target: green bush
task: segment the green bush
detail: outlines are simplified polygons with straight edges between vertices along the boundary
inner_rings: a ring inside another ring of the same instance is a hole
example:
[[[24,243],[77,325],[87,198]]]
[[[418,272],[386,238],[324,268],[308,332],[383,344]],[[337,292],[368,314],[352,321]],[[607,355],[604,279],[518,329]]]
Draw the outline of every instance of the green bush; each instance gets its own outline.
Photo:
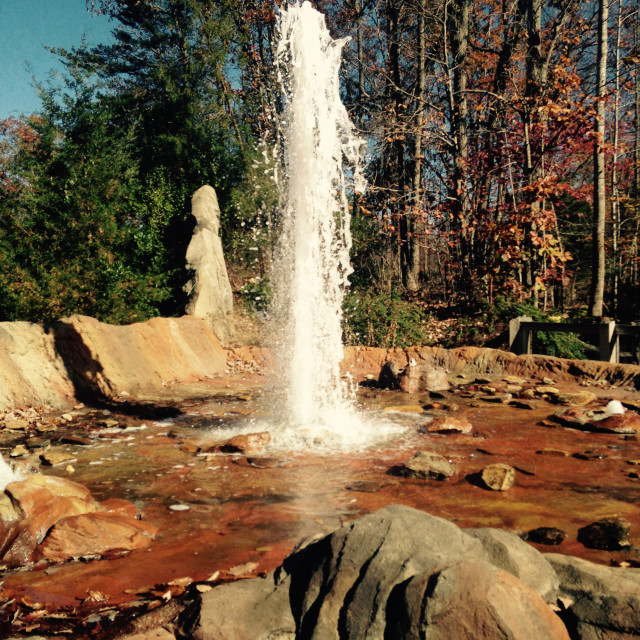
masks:
[[[344,341],[348,345],[374,346],[388,348],[423,344],[427,342],[425,333],[426,315],[415,305],[402,299],[399,293],[393,290],[389,293],[377,293],[359,290],[351,290],[345,298],[343,323]]]

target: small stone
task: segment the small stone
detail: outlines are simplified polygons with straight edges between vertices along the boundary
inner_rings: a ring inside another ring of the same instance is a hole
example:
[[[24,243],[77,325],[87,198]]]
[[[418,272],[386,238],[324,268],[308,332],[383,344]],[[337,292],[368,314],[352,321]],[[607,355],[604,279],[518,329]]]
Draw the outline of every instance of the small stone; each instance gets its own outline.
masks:
[[[542,380],[544,385],[551,385],[555,384],[555,381],[552,379],[548,377],[543,377],[543,379]]]
[[[29,421],[19,418],[5,418],[4,423],[5,428],[11,430],[25,430],[29,428]]]
[[[30,454],[30,452],[23,444],[19,444],[14,447],[11,451],[9,455],[13,458],[18,457],[24,457]]]
[[[493,380],[493,379],[489,377],[483,376],[477,376],[474,381],[475,383],[480,384],[488,384],[494,381]]]
[[[118,427],[120,426],[120,422],[118,420],[112,419],[106,419],[99,421],[99,425],[105,428],[113,428]]]
[[[544,395],[544,394],[557,396],[560,392],[558,388],[551,386],[540,385],[535,388],[536,393]]]
[[[250,454],[261,451],[271,440],[271,436],[269,432],[255,432],[257,433],[242,434],[234,437],[220,447],[220,451],[227,453],[239,453]]]
[[[76,457],[70,453],[59,451],[49,451],[40,455],[40,458],[43,464],[53,466],[67,462],[74,459]]]
[[[586,450],[586,451],[574,453],[572,457],[583,460],[595,460],[604,459],[608,457],[607,453],[597,450]]]
[[[567,533],[561,530],[553,527],[540,527],[535,529],[534,529],[525,534],[524,538],[525,540],[539,544],[554,546],[560,544],[566,539]]]
[[[495,463],[484,468],[481,475],[483,480],[487,487],[495,491],[505,491],[512,487],[515,481],[515,477],[516,473],[514,468],[508,465],[501,463]]]
[[[556,449],[550,448],[545,448],[536,451],[536,454],[541,455],[561,457],[568,457],[568,452],[563,450]]]
[[[503,381],[514,385],[523,385],[527,383],[526,379],[517,376],[509,375],[503,378]]]
[[[590,524],[578,530],[578,534],[577,539],[587,548],[607,550],[618,550],[627,548],[631,545],[628,539],[628,535],[631,525],[627,519],[620,517],[608,517]]]
[[[589,404],[597,399],[596,395],[589,391],[584,390],[574,393],[560,393],[557,398],[557,403],[569,406],[581,406]]]
[[[640,466],[640,460],[629,460],[628,459],[627,464],[635,466]]]
[[[443,416],[434,419],[419,428],[420,433],[445,433],[449,432],[468,433],[472,432],[472,426],[465,416]]]
[[[455,468],[453,464],[441,455],[430,452],[422,451],[416,453],[414,457],[397,466],[392,467],[388,472],[390,474],[410,478],[444,480],[453,475]]]
[[[170,510],[175,511],[185,511],[190,509],[191,508],[187,505],[183,504],[173,504],[168,507]]]
[[[525,389],[521,394],[522,398],[532,399],[536,397],[536,393],[534,389],[528,388],[530,389]]]
[[[479,390],[484,393],[490,395],[495,395],[497,391],[496,387],[493,387],[488,385],[484,385],[479,387]]]
[[[249,402],[253,399],[251,395],[247,394],[243,395],[239,395],[237,399],[245,402]]]
[[[424,413],[423,407],[419,405],[390,405],[383,408],[383,413],[391,412],[414,413]]]
[[[508,394],[494,395],[489,395],[481,396],[480,399],[485,402],[498,404],[501,403],[503,404],[508,403],[512,400],[513,397],[512,394],[506,393]]]
[[[507,384],[504,388],[505,392],[506,392],[514,394],[519,393],[523,390],[523,385]]]
[[[229,569],[229,574],[237,578],[242,576],[246,576],[253,573],[258,567],[258,563],[254,562],[248,562],[241,565],[235,566]]]
[[[58,426],[52,423],[37,423],[36,426],[36,431],[40,433],[48,432],[57,430]]]
[[[62,420],[63,420],[66,422],[71,422],[74,418],[75,417],[71,414],[69,413],[65,413],[60,416]]]
[[[512,407],[520,409],[533,410],[535,409],[535,405],[531,402],[522,400],[511,400],[508,404]]]

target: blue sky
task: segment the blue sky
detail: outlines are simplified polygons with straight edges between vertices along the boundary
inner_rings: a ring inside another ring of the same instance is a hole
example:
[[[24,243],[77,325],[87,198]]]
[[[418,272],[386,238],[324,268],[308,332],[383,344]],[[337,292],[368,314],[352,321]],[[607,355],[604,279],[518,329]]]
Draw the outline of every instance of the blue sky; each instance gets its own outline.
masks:
[[[84,34],[89,45],[107,42],[113,25],[103,16],[96,16],[88,12],[85,0],[0,0],[0,119],[31,113],[39,107],[39,101],[26,64],[31,64],[33,74],[40,83],[46,81],[51,70],[61,71],[63,67],[57,61],[54,55],[45,50],[44,45],[69,48],[80,44]]]

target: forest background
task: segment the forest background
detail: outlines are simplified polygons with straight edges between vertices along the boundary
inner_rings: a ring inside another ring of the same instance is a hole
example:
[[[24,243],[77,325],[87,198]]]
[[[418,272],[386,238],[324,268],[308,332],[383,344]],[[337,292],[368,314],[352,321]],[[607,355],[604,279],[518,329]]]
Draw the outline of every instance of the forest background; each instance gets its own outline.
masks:
[[[352,284],[345,301],[344,337],[349,344],[396,346],[419,343],[459,344],[487,343],[510,317],[527,313],[534,317],[636,320],[640,305],[638,238],[640,231],[640,0],[316,0],[334,37],[351,37],[343,52],[342,98],[366,144],[367,193],[352,195]],[[248,314],[263,314],[269,297],[269,271],[279,220],[273,149],[282,102],[274,61],[277,2],[269,0],[95,0],[87,9],[108,15],[113,23],[113,40],[105,45],[54,50],[68,70],[63,78],[38,85],[42,108],[30,116],[0,120],[0,320],[52,321],[72,313],[88,314],[108,322],[125,323],[184,312],[185,254],[195,221],[190,214],[190,195],[205,183],[216,188],[222,211],[221,231],[234,289]],[[564,355],[580,355],[580,346],[567,342],[550,346]]]

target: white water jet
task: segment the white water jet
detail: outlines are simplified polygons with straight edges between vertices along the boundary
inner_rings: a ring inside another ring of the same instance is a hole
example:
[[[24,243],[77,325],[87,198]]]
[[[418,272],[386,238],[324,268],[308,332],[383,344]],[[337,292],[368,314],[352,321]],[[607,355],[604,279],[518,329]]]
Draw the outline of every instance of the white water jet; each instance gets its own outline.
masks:
[[[337,448],[350,447],[370,439],[372,429],[364,424],[355,409],[355,394],[339,372],[343,355],[342,332],[342,303],[351,270],[349,256],[351,242],[347,179],[343,165],[350,164],[349,176],[356,190],[362,190],[364,183],[359,169],[364,143],[357,135],[339,95],[339,69],[342,48],[348,39],[333,40],[326,27],[324,17],[305,1],[282,10],[279,16],[279,40],[276,52],[279,76],[283,92],[284,112],[281,123],[282,147],[286,177],[281,189],[282,232],[274,274],[274,303],[272,311],[277,321],[277,350],[281,386],[285,388],[286,439],[295,447],[300,440]]]

